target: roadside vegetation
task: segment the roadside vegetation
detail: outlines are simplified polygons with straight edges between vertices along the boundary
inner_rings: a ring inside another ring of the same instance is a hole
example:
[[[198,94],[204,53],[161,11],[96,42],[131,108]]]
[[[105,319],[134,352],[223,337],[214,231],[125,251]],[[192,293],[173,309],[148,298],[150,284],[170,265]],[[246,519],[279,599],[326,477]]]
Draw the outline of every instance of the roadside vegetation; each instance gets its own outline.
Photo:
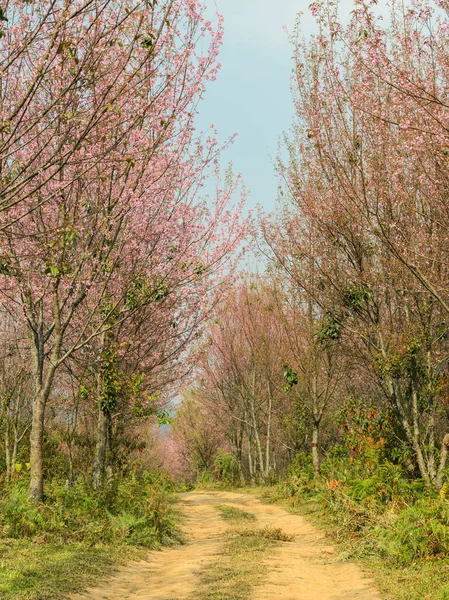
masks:
[[[423,482],[410,480],[397,466],[388,462],[375,462],[375,452],[370,454],[370,471],[363,478],[360,473],[361,462],[349,467],[347,458],[342,451],[341,456],[329,455],[323,462],[322,475],[317,478],[313,473],[311,458],[304,455],[299,456],[285,477],[275,486],[265,489],[262,494],[265,501],[279,502],[290,511],[303,515],[328,533],[339,545],[341,560],[357,560],[366,570],[372,573],[385,598],[393,600],[444,600],[449,597],[447,574],[449,567],[449,504],[445,495],[445,488],[439,495],[427,488]]]
[[[81,482],[69,490],[55,481],[47,487],[46,502],[38,504],[27,497],[27,479],[16,481],[4,489],[0,504],[0,596],[6,600],[47,600],[63,597],[65,593],[79,591],[86,585],[92,584],[115,566],[127,560],[143,556],[149,549],[157,549],[161,546],[182,543],[183,539],[171,495],[173,487],[167,476],[145,473],[119,478],[100,492]]]

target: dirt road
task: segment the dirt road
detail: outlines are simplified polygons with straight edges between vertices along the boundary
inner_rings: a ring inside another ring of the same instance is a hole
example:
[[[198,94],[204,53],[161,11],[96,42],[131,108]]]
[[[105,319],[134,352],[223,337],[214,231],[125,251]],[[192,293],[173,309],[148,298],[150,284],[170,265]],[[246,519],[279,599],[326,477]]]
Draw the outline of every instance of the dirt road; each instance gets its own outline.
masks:
[[[266,560],[267,573],[264,582],[253,591],[252,600],[380,600],[381,596],[364,576],[357,566],[348,562],[339,562],[333,548],[328,545],[322,534],[301,517],[289,513],[277,506],[263,504],[253,496],[228,492],[195,492],[181,494],[180,507],[186,518],[183,526],[189,540],[186,545],[149,554],[148,560],[136,562],[122,568],[111,578],[85,593],[72,596],[72,600],[194,600],[200,574],[206,565],[212,561],[225,543],[224,535],[229,526],[222,520],[216,506],[224,504],[232,505],[255,515],[256,519],[252,527],[275,526],[295,536],[293,541],[279,546]]]

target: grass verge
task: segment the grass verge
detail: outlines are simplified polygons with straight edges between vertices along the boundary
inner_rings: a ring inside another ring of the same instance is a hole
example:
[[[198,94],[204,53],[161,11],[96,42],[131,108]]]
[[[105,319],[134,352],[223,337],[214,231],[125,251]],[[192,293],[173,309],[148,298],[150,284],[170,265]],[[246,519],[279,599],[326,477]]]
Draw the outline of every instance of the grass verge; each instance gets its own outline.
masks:
[[[28,540],[0,539],[0,599],[5,600],[57,600],[65,597],[69,593],[78,591],[95,583],[99,577],[110,573],[117,564],[141,557],[146,549],[125,545],[99,545],[91,547],[81,543],[68,544],[38,543]]]
[[[68,593],[81,591],[112,571],[118,565],[142,556],[149,550],[182,542],[184,537],[177,526],[178,516],[174,509],[170,486],[154,473],[119,480],[107,488],[97,492],[82,484],[68,490],[57,481],[47,486],[47,499],[45,503],[35,503],[27,497],[25,480],[3,489],[3,495],[0,499],[0,599],[5,600],[58,600],[67,597]]]
[[[310,496],[298,494],[291,498],[281,498],[278,488],[264,488],[255,491],[262,501],[280,504],[291,513],[303,516],[313,524],[328,534],[337,545],[342,560],[353,560],[374,580],[383,600],[449,600],[449,557],[444,552],[432,558],[425,557],[414,560],[402,561],[388,557],[385,551],[385,546],[379,545],[378,539],[382,537],[383,530],[378,526],[373,535],[362,529],[355,531],[345,526],[345,519],[349,520],[351,515],[342,513],[336,515],[331,504],[321,495]],[[418,534],[425,523],[410,523],[409,535]],[[388,534],[391,530],[391,525],[386,522],[383,527]],[[407,545],[405,538],[401,543],[401,550]]]

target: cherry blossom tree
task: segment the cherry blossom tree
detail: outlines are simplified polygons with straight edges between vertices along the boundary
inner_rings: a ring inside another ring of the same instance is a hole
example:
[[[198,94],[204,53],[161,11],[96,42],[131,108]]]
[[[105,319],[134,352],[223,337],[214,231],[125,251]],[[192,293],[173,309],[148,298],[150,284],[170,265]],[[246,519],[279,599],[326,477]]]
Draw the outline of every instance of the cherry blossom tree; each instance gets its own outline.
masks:
[[[198,375],[202,385],[194,396],[206,409],[212,420],[226,424],[226,432],[231,450],[240,465],[243,477],[251,481],[258,479],[267,479],[283,452],[282,446],[279,442],[279,417],[283,410],[282,402],[286,399],[285,382],[283,375],[283,365],[289,361],[284,351],[280,324],[275,311],[275,306],[264,280],[248,280],[237,284],[234,292],[229,294],[226,300],[217,306],[215,319],[209,326],[202,354],[201,369]]]
[[[447,73],[447,16],[434,11],[430,2],[417,2],[410,6],[393,6],[389,25],[384,24],[373,8],[374,2],[356,2],[351,21],[346,27],[339,20],[336,4],[316,2],[311,5],[320,32],[308,43],[295,36],[295,127],[286,142],[288,158],[278,164],[286,198],[283,216],[288,250],[280,262],[291,270],[304,256],[313,263],[316,274],[315,285],[306,284],[326,318],[321,335],[347,340],[358,353],[358,364],[374,376],[396,414],[423,478],[439,488],[447,452],[448,436],[444,435],[445,421],[437,418],[444,395],[446,316],[445,291],[448,279],[445,255],[447,248],[446,162],[443,158],[447,141],[444,120]],[[314,234],[313,247],[306,242],[308,231]]]
[[[28,328],[35,386],[31,440],[31,496],[43,499],[43,468],[42,445],[46,404],[51,394],[57,370],[77,352],[99,338],[101,355],[108,352],[114,336],[110,331],[143,309],[148,310],[166,297],[182,297],[189,313],[189,296],[193,293],[192,315],[201,311],[219,290],[222,274],[230,267],[229,258],[238,246],[243,230],[240,221],[241,203],[231,215],[231,197],[235,186],[218,187],[215,200],[199,199],[207,168],[217,161],[219,150],[212,134],[204,140],[194,130],[194,114],[207,82],[215,78],[218,66],[216,59],[222,36],[221,19],[216,30],[202,15],[202,5],[192,0],[157,2],[50,2],[48,7],[11,2],[5,9],[4,42],[6,62],[11,73],[23,72],[16,85],[4,87],[3,120],[9,121],[5,141],[8,157],[4,164],[15,170],[4,185],[4,223],[2,245],[2,294],[17,319],[23,319]],[[197,50],[205,37],[211,41],[203,56]],[[37,52],[44,59],[33,72]],[[17,97],[26,90],[23,108]],[[179,303],[171,321],[176,320]]]

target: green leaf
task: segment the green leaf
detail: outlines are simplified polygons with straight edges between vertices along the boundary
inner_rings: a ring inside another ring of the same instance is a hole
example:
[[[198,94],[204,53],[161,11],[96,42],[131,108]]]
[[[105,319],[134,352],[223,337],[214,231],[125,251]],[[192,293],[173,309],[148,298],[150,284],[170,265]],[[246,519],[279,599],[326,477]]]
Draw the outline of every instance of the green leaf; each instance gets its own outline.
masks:
[[[169,425],[173,422],[173,418],[170,416],[170,412],[167,410],[162,410],[156,414],[156,419],[159,426],[165,425]]]
[[[154,43],[150,33],[150,36],[144,38],[141,43],[141,46],[149,51],[151,51],[153,47]]]

